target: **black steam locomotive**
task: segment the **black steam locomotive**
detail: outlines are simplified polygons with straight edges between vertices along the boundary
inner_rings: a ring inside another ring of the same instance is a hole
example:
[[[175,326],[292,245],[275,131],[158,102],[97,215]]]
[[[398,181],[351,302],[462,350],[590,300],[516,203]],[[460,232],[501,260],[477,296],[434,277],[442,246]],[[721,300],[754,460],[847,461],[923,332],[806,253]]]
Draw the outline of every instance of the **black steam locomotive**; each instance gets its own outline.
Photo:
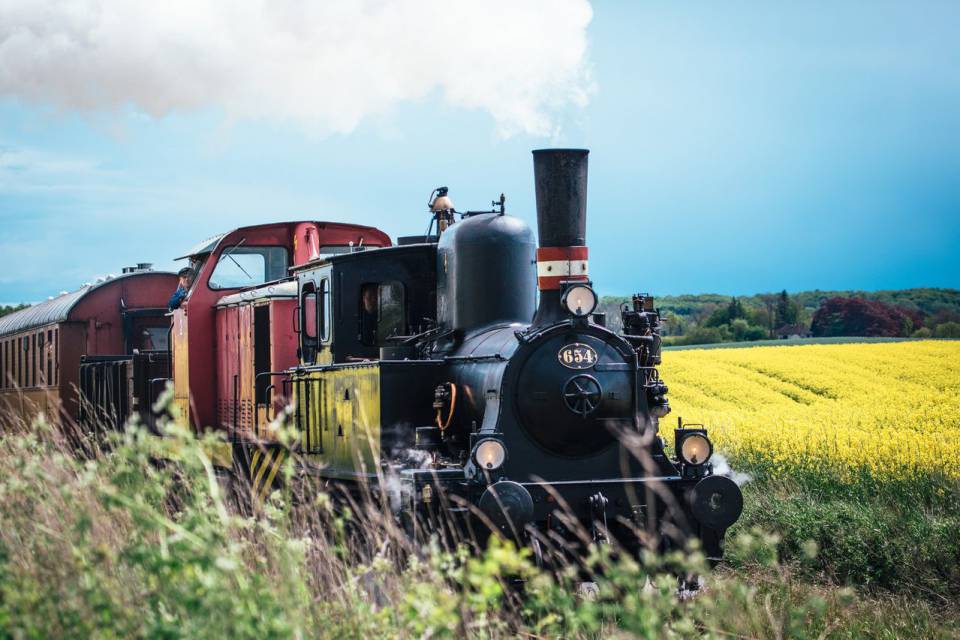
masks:
[[[720,556],[723,533],[740,516],[743,495],[731,480],[713,473],[710,442],[704,429],[680,427],[674,431],[675,459],[668,456],[658,423],[670,410],[657,367],[661,360],[659,316],[650,297],[638,294],[622,311],[622,335],[608,329],[589,278],[586,239],[587,150],[542,150],[534,152],[539,248],[525,222],[504,213],[503,199],[490,212],[458,214],[444,188],[430,206],[438,232],[401,239],[398,246],[328,255],[294,268],[298,300],[299,366],[286,373],[296,405],[294,416],[301,435],[300,456],[312,474],[343,483],[386,482],[394,509],[413,528],[444,514],[478,531],[499,530],[531,544],[540,557],[547,541],[577,541],[585,530],[598,542],[613,537],[629,549],[639,546],[637,531],[651,532],[665,547],[699,537],[709,556]]]

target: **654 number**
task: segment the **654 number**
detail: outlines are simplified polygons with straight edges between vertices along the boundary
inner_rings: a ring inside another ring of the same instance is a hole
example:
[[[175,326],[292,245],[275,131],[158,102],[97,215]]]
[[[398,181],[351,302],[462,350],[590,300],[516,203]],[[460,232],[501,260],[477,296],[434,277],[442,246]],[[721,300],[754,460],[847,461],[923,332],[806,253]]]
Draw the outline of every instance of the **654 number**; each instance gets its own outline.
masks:
[[[588,345],[580,343],[575,343],[563,347],[558,353],[558,358],[561,364],[572,369],[584,369],[592,367],[597,362],[597,355],[595,350]]]

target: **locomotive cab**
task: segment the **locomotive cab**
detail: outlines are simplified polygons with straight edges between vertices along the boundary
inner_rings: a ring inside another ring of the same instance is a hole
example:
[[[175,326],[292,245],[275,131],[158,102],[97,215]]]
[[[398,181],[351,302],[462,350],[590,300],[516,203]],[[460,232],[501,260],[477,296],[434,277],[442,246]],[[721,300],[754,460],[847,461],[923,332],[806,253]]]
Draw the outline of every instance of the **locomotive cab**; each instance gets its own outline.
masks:
[[[422,243],[335,255],[294,268],[300,295],[298,326],[301,364],[305,366],[336,364],[382,359],[403,359],[404,345],[412,343],[410,338],[436,325],[436,298],[435,277],[436,244]]]

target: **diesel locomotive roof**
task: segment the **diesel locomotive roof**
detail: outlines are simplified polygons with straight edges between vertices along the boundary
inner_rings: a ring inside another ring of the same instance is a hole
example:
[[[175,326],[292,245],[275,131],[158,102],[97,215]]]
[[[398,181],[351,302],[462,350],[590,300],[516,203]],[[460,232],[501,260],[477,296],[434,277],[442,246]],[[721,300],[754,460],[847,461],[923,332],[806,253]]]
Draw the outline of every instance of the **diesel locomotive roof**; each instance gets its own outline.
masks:
[[[72,309],[86,296],[96,290],[121,280],[148,275],[176,275],[170,272],[162,271],[139,271],[114,277],[92,284],[86,285],[77,290],[57,296],[51,300],[45,301],[8,315],[0,319],[0,336],[11,334],[37,327],[67,320]]]
[[[284,225],[291,226],[302,224],[314,224],[320,229],[328,227],[354,228],[380,232],[376,227],[352,223],[328,221],[306,220],[287,221],[240,227],[230,231],[212,236],[196,244],[183,255],[176,258],[176,260],[185,259],[194,256],[210,254],[223,238],[232,233]]]

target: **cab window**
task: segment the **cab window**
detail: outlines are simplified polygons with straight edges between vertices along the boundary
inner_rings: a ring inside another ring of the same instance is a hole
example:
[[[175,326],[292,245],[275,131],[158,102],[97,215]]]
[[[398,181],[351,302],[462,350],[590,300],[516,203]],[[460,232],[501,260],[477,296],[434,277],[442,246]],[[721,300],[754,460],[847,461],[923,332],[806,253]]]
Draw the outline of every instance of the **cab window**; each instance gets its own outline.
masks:
[[[301,347],[301,355],[304,362],[311,363],[315,361],[318,344],[318,296],[313,282],[305,285],[302,293],[300,307]]]
[[[286,277],[289,264],[286,247],[274,246],[252,246],[234,245],[223,250],[209,279],[210,289],[228,289],[254,286]]]
[[[405,293],[402,283],[395,282],[369,283],[362,285],[360,298],[361,314],[360,341],[367,346],[386,346],[389,338],[406,334],[405,316]]]
[[[331,311],[330,286],[328,278],[323,278],[320,283],[318,300],[319,308],[318,314],[319,320],[319,325],[318,336],[320,341],[325,343],[330,341]]]

